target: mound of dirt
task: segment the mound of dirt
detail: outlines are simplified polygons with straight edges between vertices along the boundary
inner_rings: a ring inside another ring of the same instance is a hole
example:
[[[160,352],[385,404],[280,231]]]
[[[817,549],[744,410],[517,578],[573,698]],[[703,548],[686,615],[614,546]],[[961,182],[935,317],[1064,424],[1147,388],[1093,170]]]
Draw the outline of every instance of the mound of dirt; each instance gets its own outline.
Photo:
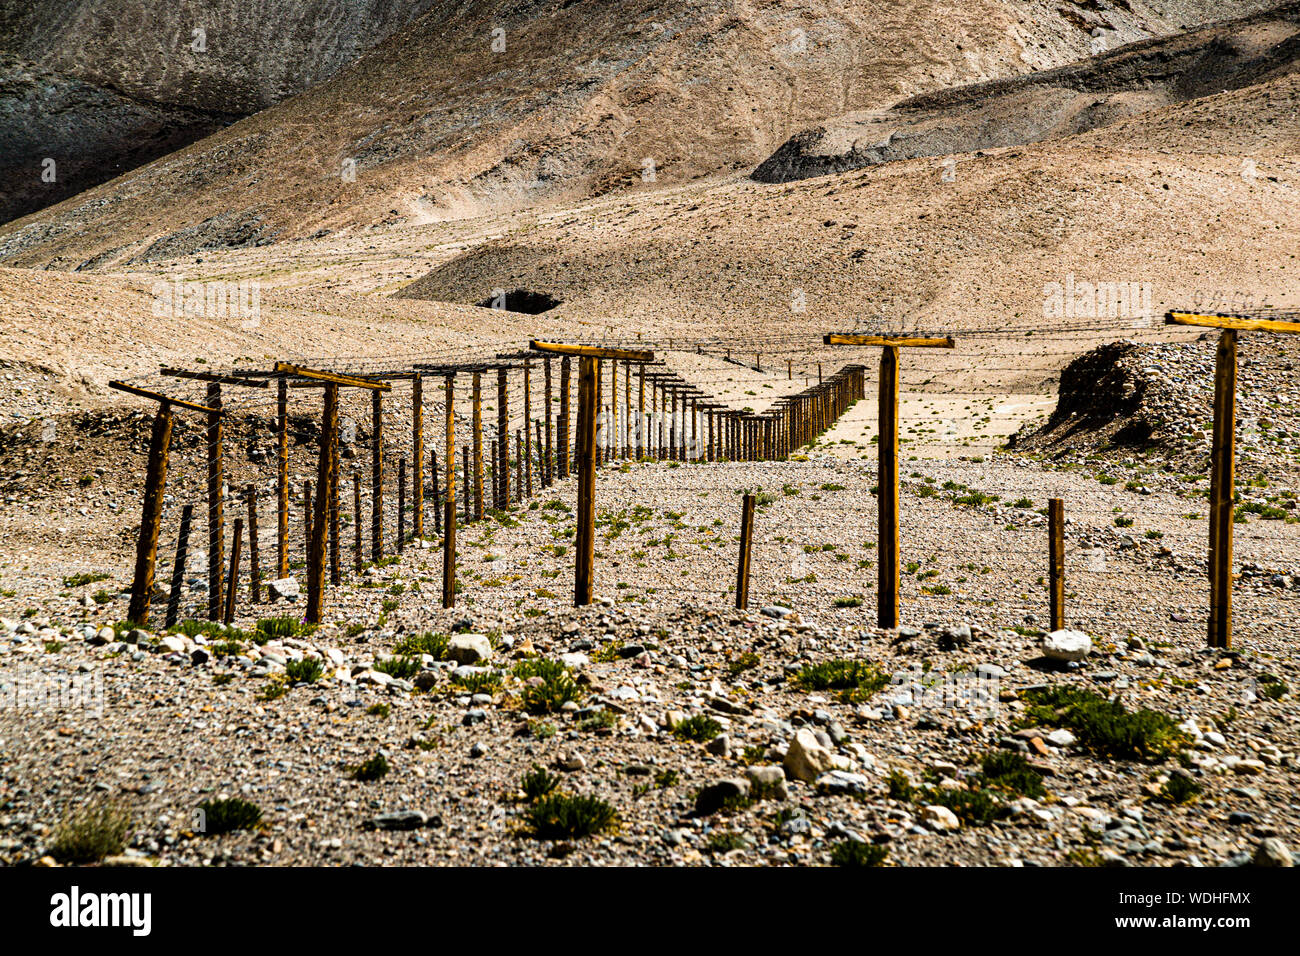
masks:
[[[752,173],[756,181],[774,183],[829,174],[893,161],[1013,146],[1079,134],[1180,102],[1266,82],[1300,70],[1300,3],[1290,2],[1268,12],[1181,35],[1144,41],[1062,68],[924,94],[904,100],[885,112],[850,114],[796,134]]]
[[[1149,461],[1194,474],[1206,473],[1213,417],[1213,387],[1217,333],[1208,333],[1191,342],[1145,345],[1124,341],[1106,344],[1078,357],[1062,371],[1057,408],[1043,424],[1025,426],[1008,441],[1011,450],[1068,459],[1142,456]],[[1300,426],[1300,411],[1294,404],[1300,393],[1300,346],[1283,336],[1246,336],[1240,341],[1237,404],[1238,479],[1262,472],[1284,480],[1300,477],[1300,463],[1292,436]]]

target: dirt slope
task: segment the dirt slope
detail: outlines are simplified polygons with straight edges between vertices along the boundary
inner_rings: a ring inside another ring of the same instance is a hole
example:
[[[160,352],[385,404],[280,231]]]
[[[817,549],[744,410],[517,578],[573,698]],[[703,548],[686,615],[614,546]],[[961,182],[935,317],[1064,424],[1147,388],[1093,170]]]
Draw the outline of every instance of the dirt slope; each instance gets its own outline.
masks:
[[[797,133],[754,171],[754,179],[764,182],[780,182],[915,157],[938,156],[1021,144],[1080,133],[1168,105],[1269,80],[1300,69],[1300,3],[1292,2],[1266,13],[1185,34],[1132,44],[1119,50],[1058,69],[910,97],[884,112],[849,114]]]
[[[916,0],[860,0],[833,4],[812,0],[596,0],[582,3],[531,0],[502,13],[496,5],[443,2],[332,80],[113,183],[0,231],[0,259],[11,264],[54,267],[117,266],[195,251],[397,223],[432,222],[626,190],[659,188],[757,164],[798,129],[844,111],[880,108],[908,95],[1065,64],[1085,56],[1098,32],[1106,43],[1127,41],[1259,7],[1257,3],[1150,2],[1134,3],[979,0],[958,4]]]

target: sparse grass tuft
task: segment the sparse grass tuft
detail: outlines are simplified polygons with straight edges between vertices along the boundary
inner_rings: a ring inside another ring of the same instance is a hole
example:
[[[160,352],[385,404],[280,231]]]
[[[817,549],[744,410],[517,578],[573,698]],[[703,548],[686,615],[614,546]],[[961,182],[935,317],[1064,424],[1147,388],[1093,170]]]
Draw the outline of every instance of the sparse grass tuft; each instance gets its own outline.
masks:
[[[62,822],[55,832],[50,855],[60,862],[70,864],[84,864],[97,862],[107,856],[120,854],[125,847],[126,837],[132,822],[129,812],[112,803],[102,802],[83,807]]]
[[[534,764],[531,770],[522,777],[520,787],[527,800],[534,803],[550,794],[558,788],[560,781],[560,777],[549,773],[539,765]]]
[[[387,775],[391,769],[389,763],[383,754],[378,754],[352,769],[350,775],[352,779],[364,782],[376,781]]]
[[[1025,714],[1026,725],[1063,727],[1075,733],[1081,746],[1099,756],[1123,759],[1158,761],[1174,755],[1187,747],[1187,737],[1167,715],[1144,708],[1136,711],[1128,711],[1124,705],[1089,691],[1060,686],[1027,692],[1025,696],[1030,705]]]
[[[262,818],[262,810],[251,802],[238,798],[207,800],[198,805],[204,816],[202,832],[206,835],[217,835],[254,828]]]
[[[583,837],[616,828],[620,819],[617,810],[605,801],[593,796],[552,793],[534,802],[524,813],[528,834],[537,839],[559,839]]]
[[[877,664],[863,660],[838,659],[804,667],[794,678],[795,682],[805,689],[817,691],[832,690],[837,691],[842,701],[849,703],[858,703],[868,699],[890,683],[890,675],[883,671]]]
[[[681,739],[703,743],[712,740],[722,731],[721,723],[706,715],[697,715],[678,722],[672,729],[673,734]]]
[[[847,839],[837,843],[832,847],[831,862],[834,866],[855,868],[880,866],[889,854],[886,847],[857,840]]]
[[[320,679],[324,671],[323,662],[318,658],[305,658],[300,661],[287,660],[285,667],[285,673],[291,683],[314,683]]]
[[[514,669],[514,676],[526,683],[522,696],[524,710],[535,715],[557,712],[566,702],[579,700],[583,695],[583,688],[577,683],[568,667],[558,660],[543,658],[535,658],[519,662]],[[541,682],[534,682],[532,678],[536,678]]]
[[[373,669],[397,679],[409,680],[418,674],[422,667],[421,661],[413,657],[401,656],[395,656],[376,662]]]

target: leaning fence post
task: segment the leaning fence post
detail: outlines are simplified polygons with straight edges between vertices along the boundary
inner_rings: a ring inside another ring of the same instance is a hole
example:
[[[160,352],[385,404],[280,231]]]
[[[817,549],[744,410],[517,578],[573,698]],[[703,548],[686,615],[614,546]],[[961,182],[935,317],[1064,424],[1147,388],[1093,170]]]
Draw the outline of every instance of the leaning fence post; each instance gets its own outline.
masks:
[[[176,624],[179,617],[180,604],[185,582],[188,541],[193,512],[193,504],[187,504],[183,506],[177,543],[176,555],[172,573],[171,590],[165,618],[165,627],[170,627]]]
[[[755,502],[755,495],[747,492],[743,498],[740,543],[736,591],[736,608],[744,611],[748,607],[750,563]]]
[[[236,603],[241,546],[243,530],[243,517],[236,517],[234,523],[229,574],[225,598],[224,623],[228,625],[233,622]]]
[[[142,511],[142,519],[137,545],[136,563],[128,619],[134,623],[142,625],[147,623],[149,601],[152,595],[156,565],[157,547],[162,512],[168,454],[173,425],[172,411],[168,403],[164,402],[159,405],[153,421]]]

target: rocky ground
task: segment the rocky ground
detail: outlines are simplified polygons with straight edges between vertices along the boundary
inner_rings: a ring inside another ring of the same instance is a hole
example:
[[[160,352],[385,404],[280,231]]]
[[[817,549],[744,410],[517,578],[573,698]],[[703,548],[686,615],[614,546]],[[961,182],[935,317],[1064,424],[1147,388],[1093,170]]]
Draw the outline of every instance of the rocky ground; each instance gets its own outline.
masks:
[[[51,584],[51,567],[6,565],[0,673],[9,704],[0,713],[0,853],[8,863],[47,861],[65,816],[92,797],[111,801],[133,815],[128,844],[112,862],[166,864],[365,863],[809,865],[841,860],[846,840],[883,847],[890,865],[1208,865],[1286,862],[1300,832],[1293,629],[1300,602],[1288,524],[1253,515],[1239,528],[1238,645],[1226,654],[1204,649],[1204,522],[1185,517],[1197,489],[1169,472],[1136,488],[1005,456],[917,461],[904,483],[903,628],[882,631],[874,626],[874,515],[871,462],[842,459],[823,445],[806,462],[702,465],[638,464],[600,474],[596,607],[570,608],[573,487],[563,482],[510,513],[462,528],[459,608],[439,608],[440,552],[415,545],[329,591],[326,625],[294,636],[254,636],[259,617],[301,618],[301,598],[241,607],[236,632],[179,634],[123,627],[125,597],[90,598],[98,582]],[[1117,756],[1065,716],[1045,722],[1032,697],[1041,686],[1085,689],[1167,717],[1171,748],[1147,759]],[[531,836],[520,781],[535,765],[555,776],[558,791],[607,801],[619,824],[593,836]],[[1045,641],[1043,500],[1053,493],[1068,499],[1067,633]],[[731,609],[740,489],[765,489],[757,520],[751,612]],[[264,812],[259,829],[203,836],[194,813],[204,799],[243,797]],[[812,667],[842,660],[872,662],[857,693],[819,686]],[[72,706],[40,708],[18,694],[51,679],[90,695]],[[1019,753],[1044,789],[989,776],[985,757]],[[952,799],[957,791],[997,800],[991,822]],[[390,770],[377,780],[353,780],[355,768],[382,753]],[[200,615],[206,580],[192,573],[184,616]],[[321,661],[318,680],[301,679],[300,659]],[[1200,788],[1186,803],[1169,795],[1186,780]],[[539,677],[537,661],[553,661],[558,673]]]

